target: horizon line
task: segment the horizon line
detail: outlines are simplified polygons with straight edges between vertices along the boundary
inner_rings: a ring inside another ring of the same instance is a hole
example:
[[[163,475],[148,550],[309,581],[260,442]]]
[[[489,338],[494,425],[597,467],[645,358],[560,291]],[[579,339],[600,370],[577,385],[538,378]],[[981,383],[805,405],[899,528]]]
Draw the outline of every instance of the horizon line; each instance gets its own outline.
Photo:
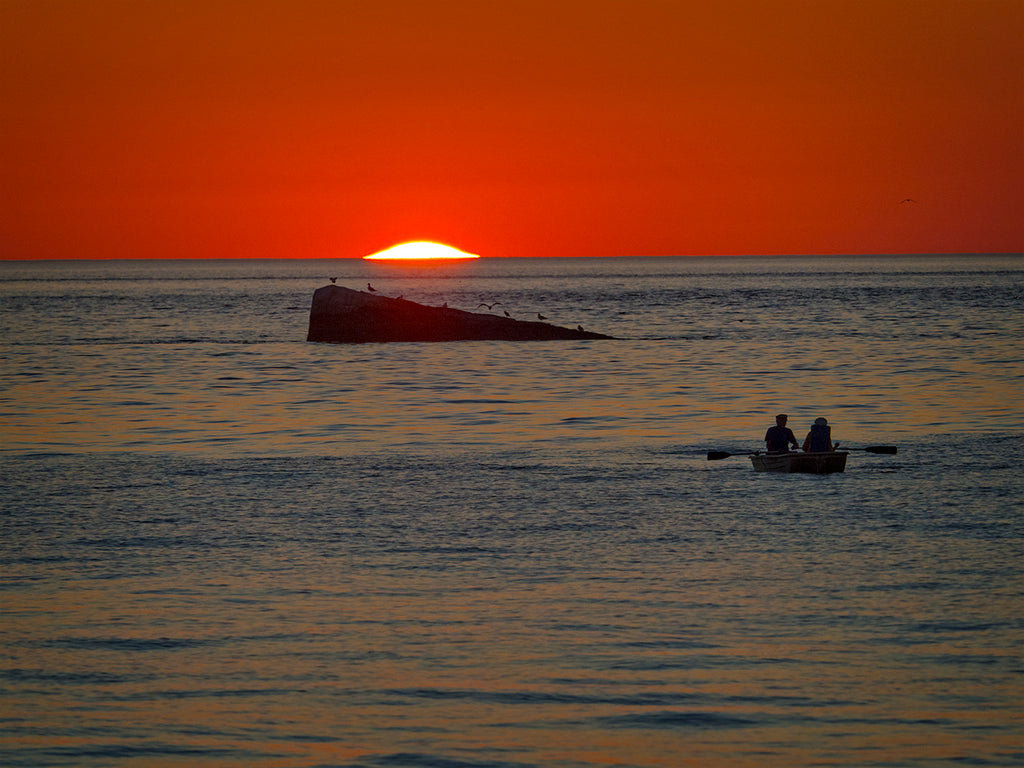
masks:
[[[724,254],[635,254],[611,256],[482,256],[466,261],[528,259],[669,259],[710,258],[714,259],[749,258],[859,258],[939,256],[959,257],[968,256],[1024,256],[1023,251],[928,251],[849,253],[746,253]],[[110,257],[97,257],[87,256],[66,258],[46,257],[10,257],[0,256],[0,262],[58,262],[127,261],[335,261],[343,260],[364,261],[364,256],[303,256],[299,257],[255,256],[168,257],[164,256]],[[384,263],[398,263],[386,259]]]

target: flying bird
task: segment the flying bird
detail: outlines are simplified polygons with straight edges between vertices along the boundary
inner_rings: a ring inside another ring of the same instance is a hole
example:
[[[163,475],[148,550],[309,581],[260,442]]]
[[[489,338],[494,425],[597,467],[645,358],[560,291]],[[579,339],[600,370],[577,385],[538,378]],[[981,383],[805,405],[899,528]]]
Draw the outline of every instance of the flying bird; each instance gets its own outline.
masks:
[[[913,199],[909,198],[906,198],[902,200],[901,199],[900,204],[907,203],[917,203],[917,201]]]
[[[489,304],[481,302],[477,308],[482,307],[486,307],[490,311],[495,306],[501,305],[500,301]]]
[[[373,293],[377,292],[377,288],[376,290],[370,283],[367,283],[367,288],[369,292]]]

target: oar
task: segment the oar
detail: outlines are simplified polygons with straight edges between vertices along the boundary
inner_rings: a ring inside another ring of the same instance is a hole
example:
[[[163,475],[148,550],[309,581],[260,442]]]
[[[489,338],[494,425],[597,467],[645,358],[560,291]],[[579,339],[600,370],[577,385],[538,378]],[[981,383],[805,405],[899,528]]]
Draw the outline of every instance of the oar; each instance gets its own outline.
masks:
[[[897,453],[897,446],[869,446],[861,448],[850,448],[844,447],[835,449],[843,451],[860,450],[870,453],[895,455]],[[707,453],[707,460],[721,460],[732,456],[755,455],[762,453],[761,451],[735,452],[735,453],[720,451],[711,451]]]
[[[880,454],[888,454],[893,455],[897,454],[897,447],[895,446],[879,445],[881,446],[869,446],[861,448],[853,448],[843,447],[836,450],[843,450],[847,451],[852,450],[860,450],[871,453]]]
[[[721,451],[709,451],[707,454],[707,460],[718,460],[727,458],[732,456],[749,455],[756,455],[761,453],[761,451],[743,452],[739,452],[733,453]]]

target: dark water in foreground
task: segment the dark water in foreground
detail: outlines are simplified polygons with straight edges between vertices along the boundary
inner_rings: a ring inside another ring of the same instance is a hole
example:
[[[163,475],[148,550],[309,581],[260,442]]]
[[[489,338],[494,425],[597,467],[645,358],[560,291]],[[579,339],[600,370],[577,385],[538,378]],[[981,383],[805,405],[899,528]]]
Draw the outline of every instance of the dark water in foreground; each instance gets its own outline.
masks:
[[[621,260],[483,263],[412,272],[355,262],[330,264],[340,283],[465,308],[487,300],[620,336],[615,342],[340,346],[303,343],[309,298],[329,272],[319,263],[93,263],[69,285],[59,265],[0,264],[3,447],[0,463],[0,764],[15,766],[297,766],[489,768],[632,766],[1014,766],[1024,764],[1024,510],[1021,330],[1024,265],[1018,258],[964,259]],[[707,449],[753,450],[775,412],[784,408],[800,437],[815,416],[826,415],[846,445],[899,444],[896,457],[852,452],[846,474],[823,477],[754,474],[745,456],[708,463]]]

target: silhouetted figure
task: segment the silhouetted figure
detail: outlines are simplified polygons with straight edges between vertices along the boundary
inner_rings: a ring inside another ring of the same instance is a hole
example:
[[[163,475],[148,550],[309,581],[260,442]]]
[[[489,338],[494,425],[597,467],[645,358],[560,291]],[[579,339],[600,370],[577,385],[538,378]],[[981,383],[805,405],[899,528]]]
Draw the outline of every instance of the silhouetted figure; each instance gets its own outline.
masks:
[[[537,316],[538,320],[543,320],[541,321],[548,319],[548,318],[539,313],[537,313]]]
[[[368,291],[372,293],[376,293],[378,291],[369,283],[367,283],[367,287]]]
[[[834,450],[834,446],[831,440],[831,428],[828,424],[826,419],[819,417],[814,422],[803,443],[803,450],[806,452],[828,452]]]
[[[766,433],[765,438],[766,448],[769,453],[776,453],[787,452],[790,445],[797,448],[799,444],[793,433],[786,425],[788,418],[788,414],[778,414],[776,417],[776,426],[769,428]]]

